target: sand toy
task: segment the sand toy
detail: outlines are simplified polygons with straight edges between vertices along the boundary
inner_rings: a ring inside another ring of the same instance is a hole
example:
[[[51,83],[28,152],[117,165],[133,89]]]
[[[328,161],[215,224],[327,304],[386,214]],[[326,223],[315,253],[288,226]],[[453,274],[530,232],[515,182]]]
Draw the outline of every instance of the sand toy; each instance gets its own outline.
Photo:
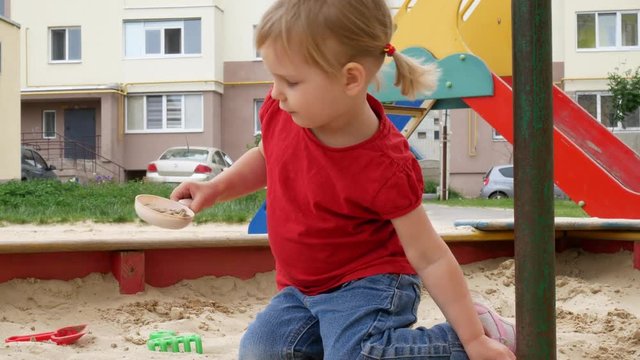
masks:
[[[66,345],[74,343],[85,334],[86,325],[76,325],[74,326],[68,326],[52,331],[43,333],[23,335],[13,336],[6,339],[5,342],[12,342],[31,341],[36,342],[51,341],[59,345]]]
[[[177,332],[162,330],[160,331],[152,332],[149,337],[147,344],[148,349],[153,351],[168,352],[192,352],[192,344],[195,344],[195,350],[198,354],[202,354],[203,352],[201,337],[196,334],[189,334],[177,335]]]

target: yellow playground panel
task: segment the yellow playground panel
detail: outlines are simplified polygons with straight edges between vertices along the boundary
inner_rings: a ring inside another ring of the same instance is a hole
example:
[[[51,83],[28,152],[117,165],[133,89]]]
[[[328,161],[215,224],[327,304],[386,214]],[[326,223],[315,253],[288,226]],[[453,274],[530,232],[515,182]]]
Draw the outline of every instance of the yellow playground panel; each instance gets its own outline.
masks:
[[[511,0],[405,0],[395,16],[396,30],[393,36],[392,43],[399,49],[404,49],[410,47],[422,47],[430,51],[436,59],[442,59],[449,55],[457,53],[470,53],[480,58],[486,63],[490,70],[500,76],[512,76],[511,13]]]

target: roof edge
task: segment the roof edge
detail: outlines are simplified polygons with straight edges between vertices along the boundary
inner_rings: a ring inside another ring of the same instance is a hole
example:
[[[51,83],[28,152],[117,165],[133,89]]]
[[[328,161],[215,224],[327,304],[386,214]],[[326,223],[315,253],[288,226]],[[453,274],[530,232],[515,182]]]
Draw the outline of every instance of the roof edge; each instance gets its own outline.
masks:
[[[0,21],[3,21],[18,28],[19,30],[21,27],[21,25],[14,21],[1,15],[0,16]]]

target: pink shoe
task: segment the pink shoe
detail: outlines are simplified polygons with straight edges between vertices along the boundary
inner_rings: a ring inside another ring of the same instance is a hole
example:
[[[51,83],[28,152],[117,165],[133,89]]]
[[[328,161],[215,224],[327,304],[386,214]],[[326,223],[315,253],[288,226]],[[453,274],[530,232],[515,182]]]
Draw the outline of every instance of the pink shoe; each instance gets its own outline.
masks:
[[[476,302],[474,304],[478,315],[484,329],[486,335],[491,338],[498,341],[506,346],[515,354],[516,350],[516,336],[515,325],[509,322],[503,318],[492,309],[485,305]]]

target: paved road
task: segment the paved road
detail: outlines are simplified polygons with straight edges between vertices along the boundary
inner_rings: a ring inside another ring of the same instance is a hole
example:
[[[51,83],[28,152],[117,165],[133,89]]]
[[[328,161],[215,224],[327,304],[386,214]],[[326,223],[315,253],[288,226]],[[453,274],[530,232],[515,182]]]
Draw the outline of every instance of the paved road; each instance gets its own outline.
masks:
[[[2,227],[2,235],[0,241],[22,241],[26,239],[34,240],[69,239],[115,239],[130,238],[134,233],[137,238],[155,238],[159,239],[176,237],[197,239],[204,236],[228,236],[247,233],[247,224],[210,224],[190,226],[180,230],[167,230],[139,223],[117,224],[99,224],[87,222],[83,223],[51,225],[8,225]],[[430,199],[424,206],[430,219],[438,231],[443,231],[453,229],[454,220],[469,219],[513,218],[513,210],[485,208],[457,207],[440,205]]]
[[[448,206],[436,204],[432,201],[428,201],[424,206],[430,219],[436,228],[437,229],[444,229],[453,228],[454,221],[464,219],[496,219],[513,218],[514,211],[511,209],[485,208]]]

